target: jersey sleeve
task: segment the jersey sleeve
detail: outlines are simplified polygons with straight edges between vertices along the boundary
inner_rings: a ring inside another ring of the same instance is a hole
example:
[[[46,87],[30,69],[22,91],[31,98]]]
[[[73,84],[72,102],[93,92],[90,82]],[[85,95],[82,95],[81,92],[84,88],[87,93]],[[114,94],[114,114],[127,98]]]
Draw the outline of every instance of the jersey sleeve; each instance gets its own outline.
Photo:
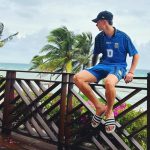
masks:
[[[97,55],[101,53],[101,43],[100,45],[101,40],[100,40],[99,36],[96,36],[95,41],[93,53],[95,55]]]
[[[126,48],[128,53],[130,57],[133,56],[138,53],[138,52],[131,40],[130,37],[127,36],[126,39]]]

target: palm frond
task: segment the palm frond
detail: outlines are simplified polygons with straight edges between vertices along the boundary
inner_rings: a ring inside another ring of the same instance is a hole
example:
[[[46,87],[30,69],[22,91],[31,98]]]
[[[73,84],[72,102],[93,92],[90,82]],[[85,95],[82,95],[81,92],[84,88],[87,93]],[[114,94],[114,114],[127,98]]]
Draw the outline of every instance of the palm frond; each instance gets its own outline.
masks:
[[[59,48],[53,45],[48,44],[44,46],[40,51],[41,52],[53,51],[57,51]]]

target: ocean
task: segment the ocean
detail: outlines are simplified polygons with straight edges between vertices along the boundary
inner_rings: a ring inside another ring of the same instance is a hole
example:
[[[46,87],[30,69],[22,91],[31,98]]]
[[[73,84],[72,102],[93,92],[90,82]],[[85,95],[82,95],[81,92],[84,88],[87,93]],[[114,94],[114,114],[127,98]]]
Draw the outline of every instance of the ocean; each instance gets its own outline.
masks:
[[[0,63],[0,70],[24,70],[22,71],[26,70],[25,71],[29,70],[29,68],[33,65],[29,64],[15,63]]]
[[[6,76],[6,72],[1,70],[9,70],[28,71],[32,65],[30,64],[12,63],[0,63],[0,75]],[[17,77],[20,78],[42,79],[50,80],[48,79],[52,78],[48,75],[40,75],[36,73],[31,73],[19,72],[18,74],[17,72]],[[142,87],[146,88],[147,86],[147,80],[139,80],[135,79],[131,82],[133,83],[126,84],[122,79],[118,84],[118,85],[125,86]],[[143,90],[141,91],[133,97],[131,98],[133,99],[128,100],[128,103],[133,104],[138,100],[144,98],[142,97],[146,96],[147,92],[146,90]],[[117,96],[121,97],[121,98],[126,96],[128,94],[134,90],[128,89],[117,88]],[[147,75],[150,71],[150,70],[146,70],[138,69],[135,72],[135,77],[147,77]],[[139,109],[144,109],[144,111],[147,107],[147,102],[145,102],[139,106]],[[101,91],[104,95],[105,91],[102,87],[98,87],[100,91]],[[102,84],[102,81],[101,82]]]
[[[29,64],[15,63],[0,63],[0,70],[17,70],[28,71],[32,65],[33,64]],[[150,69],[145,70],[141,69],[137,69],[135,72],[135,76],[138,77],[147,77],[147,73],[150,73]]]

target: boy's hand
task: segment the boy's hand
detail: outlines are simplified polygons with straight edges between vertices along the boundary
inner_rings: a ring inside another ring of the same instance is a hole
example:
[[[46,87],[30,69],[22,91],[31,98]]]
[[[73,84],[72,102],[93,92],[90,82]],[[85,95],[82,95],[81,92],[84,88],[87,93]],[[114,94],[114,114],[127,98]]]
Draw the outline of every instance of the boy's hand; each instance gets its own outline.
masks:
[[[134,74],[129,72],[125,77],[124,79],[126,84],[127,83],[132,82],[134,75]]]

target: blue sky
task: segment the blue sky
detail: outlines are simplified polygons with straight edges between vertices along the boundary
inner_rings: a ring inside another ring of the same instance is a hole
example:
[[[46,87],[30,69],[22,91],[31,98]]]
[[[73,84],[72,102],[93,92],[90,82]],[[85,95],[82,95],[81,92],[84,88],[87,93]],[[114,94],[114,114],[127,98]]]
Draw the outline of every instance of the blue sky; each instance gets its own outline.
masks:
[[[19,32],[19,36],[8,43],[2,48],[0,48],[0,62],[17,63],[30,63],[33,56],[39,54],[39,50],[46,44],[46,37],[50,31],[58,27],[65,26],[70,30],[76,33],[88,32],[92,32],[93,37],[100,32],[95,25],[91,20],[96,17],[99,12],[103,10],[107,10],[111,11],[114,15],[114,26],[119,29],[127,33],[131,38],[133,42],[139,51],[140,57],[140,61],[138,65],[138,69],[150,69],[149,65],[150,51],[150,31],[149,27],[150,17],[150,10],[149,8],[150,4],[150,0],[128,0],[124,1],[116,0],[77,0],[26,0],[0,0],[0,22],[4,23],[5,27],[2,38],[3,38],[10,34],[15,32]],[[128,62],[132,61],[129,57]]]

